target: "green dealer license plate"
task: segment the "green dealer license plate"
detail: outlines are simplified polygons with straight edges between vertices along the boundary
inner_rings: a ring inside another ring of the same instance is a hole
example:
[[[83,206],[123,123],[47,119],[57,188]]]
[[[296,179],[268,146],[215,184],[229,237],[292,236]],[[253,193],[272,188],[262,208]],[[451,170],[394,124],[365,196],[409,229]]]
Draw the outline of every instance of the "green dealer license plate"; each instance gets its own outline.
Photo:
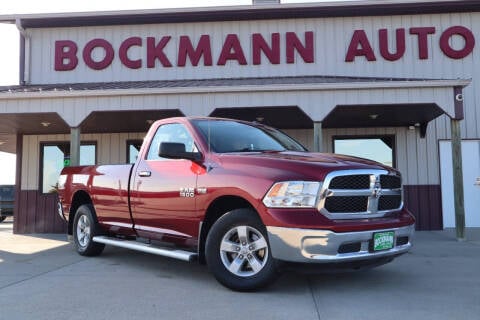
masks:
[[[395,234],[392,230],[387,232],[382,232],[374,233],[373,239],[374,243],[374,251],[380,251],[385,250],[392,249],[394,245],[394,238]]]

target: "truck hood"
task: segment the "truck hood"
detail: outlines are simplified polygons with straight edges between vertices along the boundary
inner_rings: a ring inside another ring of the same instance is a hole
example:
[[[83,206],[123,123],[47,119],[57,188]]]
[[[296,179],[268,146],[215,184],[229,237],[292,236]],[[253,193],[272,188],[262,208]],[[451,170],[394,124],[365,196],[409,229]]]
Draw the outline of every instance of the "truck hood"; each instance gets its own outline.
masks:
[[[399,172],[392,168],[371,160],[349,156],[336,154],[301,152],[285,151],[283,152],[251,152],[220,154],[218,158],[221,166],[234,168],[237,170],[246,171],[252,175],[275,175],[277,179],[314,179],[323,180],[325,175],[333,171],[341,170],[364,169],[386,170],[390,172]]]

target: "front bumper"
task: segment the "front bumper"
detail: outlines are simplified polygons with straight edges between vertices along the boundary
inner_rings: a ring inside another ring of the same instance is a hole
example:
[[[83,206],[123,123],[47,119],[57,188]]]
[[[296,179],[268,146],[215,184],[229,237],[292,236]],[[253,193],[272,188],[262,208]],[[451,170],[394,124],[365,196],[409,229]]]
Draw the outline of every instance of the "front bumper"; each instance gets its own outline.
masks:
[[[411,240],[414,230],[414,225],[409,226],[380,230],[374,230],[357,232],[337,233],[327,230],[317,230],[309,229],[287,228],[267,226],[268,234],[272,256],[279,260],[303,263],[332,263],[357,261],[389,257],[394,257],[407,252],[411,247]],[[371,248],[374,233],[384,231],[395,231],[394,248],[387,250],[374,252]]]

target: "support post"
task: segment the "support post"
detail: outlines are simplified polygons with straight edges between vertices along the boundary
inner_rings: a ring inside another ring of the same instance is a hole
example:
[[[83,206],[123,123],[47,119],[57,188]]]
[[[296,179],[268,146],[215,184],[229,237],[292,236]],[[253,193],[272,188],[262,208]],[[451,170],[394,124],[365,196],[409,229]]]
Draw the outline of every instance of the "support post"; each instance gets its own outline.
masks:
[[[80,128],[78,127],[73,127],[72,129],[71,127],[70,142],[70,165],[72,166],[76,166],[80,165]]]
[[[17,134],[16,139],[16,165],[15,188],[14,210],[13,231],[14,234],[19,234],[21,230],[24,230],[25,225],[21,226],[19,221],[24,221],[19,215],[26,215],[26,212],[20,210],[20,204],[22,200],[22,186],[21,184],[23,171],[22,164],[22,158],[24,153],[23,146],[23,134]]]
[[[451,119],[452,150],[453,181],[455,215],[456,235],[458,241],[465,241],[465,219],[464,196],[463,179],[462,156],[461,141],[460,120],[456,119]]]
[[[322,127],[322,122],[314,122],[314,132],[313,151],[316,152],[321,152],[323,151],[322,142],[323,144]]]

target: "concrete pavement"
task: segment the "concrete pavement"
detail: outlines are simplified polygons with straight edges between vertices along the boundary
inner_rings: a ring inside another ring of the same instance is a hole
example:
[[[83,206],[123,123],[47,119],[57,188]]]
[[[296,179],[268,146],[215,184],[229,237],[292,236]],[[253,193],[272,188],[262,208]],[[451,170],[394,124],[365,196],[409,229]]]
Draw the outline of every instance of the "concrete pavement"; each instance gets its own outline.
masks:
[[[11,220],[0,224],[0,319],[164,319],[303,319],[390,319],[478,319],[480,311],[480,229],[469,230],[467,242],[456,242],[453,231],[416,232],[415,247],[411,252],[382,267],[360,272],[331,274],[308,275],[292,273],[285,274],[270,288],[258,293],[241,293],[233,292],[219,285],[204,266],[117,248],[108,247],[100,257],[85,258],[76,254],[63,235],[11,235]]]

